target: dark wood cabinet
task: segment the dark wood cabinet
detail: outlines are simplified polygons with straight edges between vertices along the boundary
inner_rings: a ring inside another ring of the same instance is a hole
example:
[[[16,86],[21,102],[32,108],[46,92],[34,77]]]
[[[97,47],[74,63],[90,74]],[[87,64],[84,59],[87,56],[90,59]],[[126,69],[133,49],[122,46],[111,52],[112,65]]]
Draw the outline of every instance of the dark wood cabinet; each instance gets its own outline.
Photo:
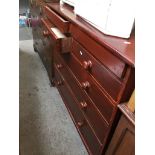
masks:
[[[89,153],[95,155],[100,155],[105,153],[114,130],[117,124],[118,119],[120,115],[117,105],[121,102],[127,101],[131,95],[131,94],[134,89],[134,74],[135,70],[134,65],[134,33],[132,34],[130,39],[124,39],[105,35],[89,24],[81,18],[74,14],[73,8],[65,4],[61,5],[58,3],[46,3],[40,0],[36,0],[36,3],[33,4],[31,8],[32,16],[32,27],[33,31],[34,47],[39,54],[49,74],[50,79],[58,89],[76,127]]]
[[[32,25],[33,41],[34,50],[39,54],[46,69],[49,76],[50,81],[52,82],[53,74],[53,64],[52,66],[53,58],[53,52],[52,52],[54,49],[54,43],[50,35],[50,33],[48,29],[51,25],[51,24],[45,16],[43,10],[43,8],[45,4],[44,2],[35,0],[31,0],[30,6],[31,10],[31,21]]]

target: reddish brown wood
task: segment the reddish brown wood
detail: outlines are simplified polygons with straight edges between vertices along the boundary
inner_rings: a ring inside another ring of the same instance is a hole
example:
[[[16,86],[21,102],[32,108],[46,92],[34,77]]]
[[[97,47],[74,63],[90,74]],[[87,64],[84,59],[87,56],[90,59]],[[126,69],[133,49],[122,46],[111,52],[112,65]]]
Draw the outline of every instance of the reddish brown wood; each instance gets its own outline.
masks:
[[[128,109],[126,105],[122,104],[123,105],[119,105],[120,110],[121,108],[122,115],[120,119],[116,129],[114,133],[114,135],[106,152],[106,155],[118,155],[122,154],[129,155],[134,155],[135,153],[135,134],[134,127],[135,129],[134,123],[135,125],[134,118],[134,114]]]
[[[66,83],[65,80],[63,84],[64,85],[59,85],[58,88],[62,96],[66,106],[67,107],[74,122],[80,135],[81,136],[84,143],[90,154],[99,154],[99,149],[100,151],[101,146],[96,138],[87,122],[84,118],[83,115],[79,109],[76,102],[75,102],[74,98],[70,92],[70,88],[69,87]],[[55,69],[55,80],[57,81],[62,80],[62,78],[60,74],[56,68]],[[64,91],[66,92],[64,95]]]
[[[75,41],[73,39],[73,49],[72,51],[78,59],[82,66],[83,65],[84,67],[83,62],[91,62],[91,68],[88,70],[91,75],[101,85],[110,95],[115,93],[114,97],[116,101],[117,99],[117,97],[115,95],[118,95],[120,90],[121,90],[122,81],[113,75],[110,71],[106,69],[104,65],[100,63],[93,57],[83,48]],[[111,90],[108,89],[110,88],[114,89],[112,90],[114,92],[111,92]],[[113,95],[112,96],[113,98]]]
[[[32,29],[35,49],[39,54],[47,70],[51,80],[51,82],[54,82],[59,91],[81,137],[90,155],[98,155],[105,154],[106,146],[108,146],[108,142],[113,134],[117,121],[117,116],[120,116],[116,106],[122,101],[128,101],[134,87],[134,34],[133,32],[130,39],[122,39],[105,35],[79,17],[74,14],[72,8],[65,5],[61,6],[57,3],[45,3],[41,0],[36,0],[34,4],[32,3],[31,9],[32,15]],[[58,37],[51,29],[51,27],[57,27],[61,32],[65,33],[63,39]],[[54,68],[53,62],[55,66]]]
[[[54,27],[54,25],[50,23],[48,19],[41,18],[42,23],[43,23],[47,30],[45,32],[49,34],[47,35],[50,35],[55,41],[59,39],[57,35],[50,29],[53,27]],[[45,36],[47,36],[46,33]],[[43,32],[44,32],[44,31],[43,30]]]
[[[119,57],[121,60],[130,65],[133,67],[134,67],[135,61],[135,35],[133,31],[129,39],[125,39],[116,37],[109,36],[102,33],[78,16],[74,14],[72,7],[70,7],[67,5],[59,5],[59,3],[51,4],[49,2],[48,6],[57,13],[59,14],[75,25],[77,26],[75,27],[79,29],[83,32],[89,37],[94,39],[95,41],[96,42],[105,47],[111,52],[115,55]],[[93,9],[92,11],[94,11]]]
[[[122,78],[124,74],[126,68],[125,67],[125,63],[122,61],[117,57],[112,54],[104,47],[97,43],[92,39],[84,33],[83,32],[79,30],[79,28],[72,25],[71,26],[71,30],[70,30],[73,35],[73,36],[78,42],[75,41],[73,42],[74,44],[74,48],[73,50],[77,52],[81,51],[86,53],[85,55],[88,57],[90,57],[91,56],[86,52],[84,51],[87,51],[83,48],[84,47],[89,51],[88,53],[90,53],[91,52],[96,58],[110,70],[120,78]],[[79,42],[79,43],[84,46],[82,47],[77,43]]]
[[[44,32],[43,30],[44,37],[45,36],[51,36],[53,40],[55,40],[59,45],[60,43],[60,52],[62,53],[66,53],[70,52],[71,49],[72,39],[71,37],[66,37],[64,34],[64,37],[61,37],[56,34],[51,28],[55,27],[54,26],[53,24],[49,23],[49,20],[45,18],[41,18],[42,23],[47,27],[45,28],[49,30]]]
[[[128,108],[127,103],[122,103],[118,105],[118,107],[121,112],[127,119],[130,123],[132,123],[133,126],[135,126],[135,114]]]
[[[92,61],[94,69],[94,71],[92,67],[92,72],[90,73],[94,73],[96,75],[95,79],[96,81],[96,76],[100,81],[101,85],[104,92],[110,95],[113,99],[117,101],[118,96],[120,91],[122,87],[121,81],[120,83],[114,76],[113,76],[107,71],[105,67],[101,67],[97,62],[95,65],[95,61]],[[64,59],[69,67],[70,67],[72,71],[75,75],[79,81],[82,87],[84,88],[85,81],[86,83],[90,83],[90,90],[88,87],[87,89],[90,96],[91,96],[90,94],[91,92],[94,97],[93,93],[94,94],[101,94],[100,88],[95,88],[93,87],[97,87],[95,83],[94,79],[91,78],[79,63],[75,56],[72,54],[68,55],[63,55]],[[100,100],[102,100],[101,98]]]
[[[53,24],[57,26],[55,27],[58,27],[63,33],[67,33],[69,30],[69,22],[68,21],[64,19],[49,8],[50,7],[44,6],[44,10],[46,15]]]
[[[108,128],[106,127],[108,127],[107,123],[103,119],[101,115],[98,111],[99,110],[95,108],[94,103],[91,102],[89,98],[85,97],[84,96],[81,91],[80,88],[77,87],[75,82],[74,78],[69,75],[69,72],[70,71],[68,71],[64,67],[59,70],[62,74],[64,78],[67,83],[71,80],[73,84],[73,82],[74,82],[73,86],[72,83],[70,86],[73,93],[74,95],[75,93],[76,100],[77,98],[79,108],[81,108],[83,112],[86,117],[86,118],[90,123],[98,138],[100,139],[100,140],[102,144],[104,139]],[[66,75],[68,75],[70,76],[69,79]],[[76,90],[76,93],[73,91]],[[110,110],[112,109],[110,108],[109,108]],[[111,117],[110,115],[109,117]],[[106,112],[107,114],[107,111]],[[104,113],[105,115],[105,112]]]
[[[77,99],[80,104],[81,101],[85,101],[91,108],[95,110],[96,109],[107,123],[108,125],[110,121],[112,116],[113,111],[113,107],[114,108],[112,104],[107,98],[104,94],[100,102],[92,102],[92,101],[88,95],[86,94],[88,93],[83,93],[81,89],[80,90],[80,85],[79,83],[70,70],[66,65],[65,67],[65,62],[63,60],[59,55],[55,54],[55,60],[56,64],[59,64],[61,62],[63,64],[63,68],[60,69],[60,71],[65,79],[66,79],[67,83],[69,83],[70,86]],[[95,113],[95,114],[92,113],[91,115],[97,115],[96,112]]]
[[[88,45],[90,46],[86,49],[91,49],[95,55],[95,56],[99,58],[99,60],[103,63],[98,63],[98,60],[94,58],[91,54],[89,54],[90,52],[88,51],[75,40],[73,40],[72,52],[76,55],[80,62],[83,63],[83,61],[91,61],[92,65],[91,63],[91,68],[95,66],[92,66],[97,63],[102,66],[104,65],[105,66],[109,69],[120,78],[122,77],[124,73],[126,68],[125,69],[125,64],[123,63],[118,59],[117,59],[110,54],[111,55],[107,55],[109,54],[109,52],[104,50],[104,48],[100,48],[100,49],[97,47],[95,42],[92,43],[90,40],[88,40],[89,44],[93,44],[92,45]],[[93,70],[90,70],[90,74],[92,71]],[[94,61],[96,62],[92,62],[92,60]],[[98,54],[98,56],[96,55]],[[94,70],[96,70],[95,68]],[[86,44],[85,45],[86,47]],[[98,50],[98,53],[97,52]],[[102,78],[102,75],[101,76]]]

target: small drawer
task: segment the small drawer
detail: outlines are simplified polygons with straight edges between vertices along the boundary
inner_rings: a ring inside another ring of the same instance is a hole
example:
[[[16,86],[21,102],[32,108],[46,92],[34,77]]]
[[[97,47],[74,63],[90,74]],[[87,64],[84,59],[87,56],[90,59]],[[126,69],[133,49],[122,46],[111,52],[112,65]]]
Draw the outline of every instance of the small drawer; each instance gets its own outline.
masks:
[[[46,30],[43,30],[43,36],[46,37],[50,36],[55,42],[55,44],[60,45],[60,53],[69,53],[71,50],[72,38],[70,37],[68,37],[62,33],[61,33],[59,29],[55,27],[52,23],[50,23],[48,19],[41,18],[41,20],[43,24],[46,28]]]
[[[101,146],[97,139],[93,133],[90,127],[84,117],[82,113],[78,107],[78,106],[74,98],[71,93],[69,86],[67,85],[65,81],[62,77],[62,76],[57,69],[57,67],[55,67],[55,82],[58,89],[69,112],[75,124],[80,135],[81,136],[84,143],[88,151],[92,154],[99,154],[99,152],[101,148]]]
[[[105,137],[106,134],[108,129],[108,125],[111,117],[112,117],[112,113],[114,108],[112,105],[113,104],[105,103],[104,103],[100,106],[102,107],[101,110],[97,108],[101,108],[99,106],[97,107],[86,94],[82,92],[84,91],[78,86],[78,84],[73,76],[61,60],[59,56],[56,56],[55,59],[58,70],[60,71],[64,78],[67,83],[69,83],[71,89],[78,103],[78,105],[81,110],[89,122],[95,132],[96,135],[102,144],[103,144]],[[103,97],[104,99],[104,96]]]
[[[127,68],[125,63],[120,59],[116,56],[111,53],[111,51],[106,48],[98,43],[86,34],[83,32],[77,27],[73,25],[71,25],[70,32],[77,41],[86,49],[95,57],[103,64],[113,73],[120,78],[123,78],[126,72],[126,70]]]
[[[94,97],[94,102],[103,102],[102,95],[103,97],[103,95],[102,91],[105,90],[103,91],[107,93],[116,101],[118,100],[119,94],[123,84],[114,79],[113,76],[111,76],[105,68],[102,68],[102,70],[105,69],[104,72],[105,73],[103,77],[102,76],[103,81],[102,88],[104,87],[105,88],[101,90],[100,85],[96,84],[95,80],[88,74],[81,65],[78,60],[74,55],[72,52],[69,56],[69,54],[67,55],[64,54],[63,56],[65,61],[71,69],[74,74],[79,81],[81,85],[81,87],[85,87],[85,83],[87,84],[87,81],[89,81],[88,83],[92,83],[89,85],[91,85],[89,89],[87,91],[87,88],[83,88],[85,89],[87,93],[91,98]]]
[[[69,26],[70,22],[64,19],[56,13],[51,9],[49,7],[45,6],[44,7],[44,11],[46,15],[49,19],[55,26],[59,28],[62,33],[67,33],[69,30]]]

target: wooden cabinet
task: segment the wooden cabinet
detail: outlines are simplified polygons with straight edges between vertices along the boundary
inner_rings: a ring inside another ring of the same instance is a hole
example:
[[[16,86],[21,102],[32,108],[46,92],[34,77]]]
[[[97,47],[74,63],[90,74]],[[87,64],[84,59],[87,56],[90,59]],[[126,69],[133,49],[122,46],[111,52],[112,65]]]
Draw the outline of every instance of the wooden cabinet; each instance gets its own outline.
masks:
[[[33,28],[34,44],[39,54],[43,61],[45,66],[52,66],[50,67],[46,67],[47,71],[52,73],[52,81],[58,89],[76,127],[89,153],[89,154],[98,155],[105,154],[110,139],[113,134],[113,130],[116,126],[120,113],[118,110],[117,105],[121,102],[127,101],[134,89],[134,32],[128,40],[105,35],[96,29],[79,17],[74,14],[73,9],[67,5],[61,5],[58,3],[44,3],[40,0],[36,3],[41,4],[42,15],[38,15],[40,25],[37,29],[37,34],[35,31],[36,27],[34,24]],[[36,15],[35,9],[32,7],[32,12]]]
[[[31,0],[30,6],[31,10],[31,21],[32,25],[33,41],[34,50],[40,55],[40,59],[41,58],[49,76],[50,81],[52,82],[53,74],[53,67],[52,63],[53,61],[53,52],[52,52],[54,49],[54,43],[50,35],[50,31],[48,29],[51,25],[51,24],[45,16],[43,11],[43,7],[45,4],[44,2],[35,0]]]
[[[135,125],[134,114],[130,111],[126,105],[122,104],[123,105],[119,105],[119,109],[121,110],[122,114],[116,129],[114,133],[113,137],[107,150],[106,155],[124,155],[122,154],[129,155],[134,155],[135,153]]]

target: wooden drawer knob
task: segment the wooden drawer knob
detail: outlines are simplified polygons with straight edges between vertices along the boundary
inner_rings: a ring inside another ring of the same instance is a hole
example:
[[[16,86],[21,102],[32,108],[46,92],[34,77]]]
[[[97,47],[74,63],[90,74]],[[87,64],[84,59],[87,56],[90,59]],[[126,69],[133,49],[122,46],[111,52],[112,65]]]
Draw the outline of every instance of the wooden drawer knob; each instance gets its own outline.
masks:
[[[82,121],[80,121],[77,123],[78,127],[82,127],[84,124],[84,122]]]
[[[92,68],[92,63],[89,59],[88,61],[83,61],[83,65],[84,69],[86,69],[87,70]]]
[[[46,30],[45,31],[44,29],[43,34],[46,38],[47,35],[48,37],[50,33]]]
[[[87,107],[87,103],[85,102],[80,102],[81,107],[84,111]]]
[[[57,81],[57,84],[58,86],[63,85],[63,81],[62,80],[58,80],[60,81]]]
[[[87,80],[85,83],[84,81],[81,85],[83,89],[88,89],[90,86],[90,84]]]
[[[57,68],[60,69],[64,66],[61,64],[57,64]]]

